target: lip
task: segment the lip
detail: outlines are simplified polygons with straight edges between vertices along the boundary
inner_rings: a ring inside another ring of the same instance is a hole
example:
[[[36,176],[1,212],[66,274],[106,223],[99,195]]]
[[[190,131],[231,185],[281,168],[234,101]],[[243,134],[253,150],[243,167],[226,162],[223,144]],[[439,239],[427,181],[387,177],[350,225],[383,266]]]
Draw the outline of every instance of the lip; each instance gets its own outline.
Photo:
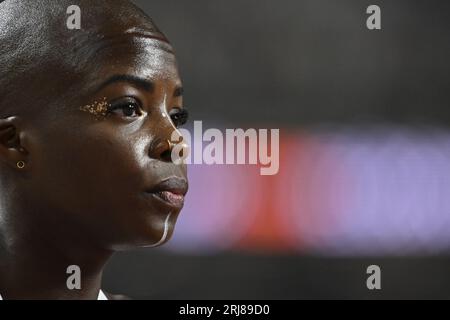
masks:
[[[184,199],[186,194],[188,190],[188,185],[187,180],[176,177],[171,177],[162,181],[146,191],[146,193],[157,199],[159,201],[173,208],[177,209],[181,209],[184,204]]]

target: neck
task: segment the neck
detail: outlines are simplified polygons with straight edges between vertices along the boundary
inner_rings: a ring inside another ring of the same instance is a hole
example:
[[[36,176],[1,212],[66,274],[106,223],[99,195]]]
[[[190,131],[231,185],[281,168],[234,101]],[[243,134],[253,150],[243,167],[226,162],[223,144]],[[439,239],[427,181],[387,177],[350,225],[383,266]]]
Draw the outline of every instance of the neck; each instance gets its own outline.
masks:
[[[39,226],[35,225],[31,228],[15,228],[11,226],[6,226],[4,222],[0,224],[0,293],[4,299],[97,299],[101,285],[102,272],[105,265],[112,254],[112,251],[96,248],[93,244],[85,235],[80,235],[67,229],[50,232],[41,232]],[[80,273],[76,268],[68,268],[73,265],[79,267]]]

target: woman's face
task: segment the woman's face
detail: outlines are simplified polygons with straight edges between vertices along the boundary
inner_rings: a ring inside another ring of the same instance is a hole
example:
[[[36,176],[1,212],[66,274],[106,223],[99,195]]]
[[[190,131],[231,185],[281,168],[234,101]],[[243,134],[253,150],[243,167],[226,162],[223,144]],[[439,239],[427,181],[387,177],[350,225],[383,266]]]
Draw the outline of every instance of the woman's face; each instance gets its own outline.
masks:
[[[77,233],[95,244],[108,249],[118,249],[135,246],[151,246],[165,242],[172,234],[177,217],[182,207],[184,195],[187,191],[187,171],[185,165],[176,165],[172,162],[168,141],[177,127],[182,125],[186,115],[183,111],[182,88],[174,55],[156,39],[144,34],[140,36],[125,34],[109,42],[108,46],[99,50],[96,65],[75,77],[84,79],[81,92],[63,107],[54,109],[44,117],[48,123],[44,125],[31,127],[28,142],[30,178],[25,188],[36,209],[49,224],[54,224],[54,228],[66,228],[69,233]]]

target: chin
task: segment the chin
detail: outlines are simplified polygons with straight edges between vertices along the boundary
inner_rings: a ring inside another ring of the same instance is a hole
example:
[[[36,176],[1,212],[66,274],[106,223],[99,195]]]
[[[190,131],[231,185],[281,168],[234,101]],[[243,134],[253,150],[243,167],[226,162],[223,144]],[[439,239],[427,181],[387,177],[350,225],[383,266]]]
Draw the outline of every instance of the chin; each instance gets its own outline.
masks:
[[[119,246],[123,249],[142,248],[148,248],[161,246],[170,240],[173,234],[175,227],[176,218],[177,218],[175,214],[168,214],[162,222],[157,224],[147,225],[145,229],[138,232],[134,233],[134,240],[128,245]]]
[[[117,244],[110,247],[112,251],[126,251],[143,248],[155,248],[163,245],[169,241],[172,235],[172,231],[168,231],[168,232],[167,236],[163,239],[163,238],[156,239],[153,237],[145,239],[141,238],[129,241],[125,241],[120,244]]]
[[[148,248],[161,246],[170,240],[173,234],[180,210],[175,210],[164,214],[160,211],[152,210],[150,214],[148,210],[143,210],[129,211],[125,214],[119,213],[120,219],[114,220],[113,224],[109,230],[116,230],[116,232],[112,231],[108,234],[113,237],[106,241],[114,251],[119,251],[130,250],[140,248]]]

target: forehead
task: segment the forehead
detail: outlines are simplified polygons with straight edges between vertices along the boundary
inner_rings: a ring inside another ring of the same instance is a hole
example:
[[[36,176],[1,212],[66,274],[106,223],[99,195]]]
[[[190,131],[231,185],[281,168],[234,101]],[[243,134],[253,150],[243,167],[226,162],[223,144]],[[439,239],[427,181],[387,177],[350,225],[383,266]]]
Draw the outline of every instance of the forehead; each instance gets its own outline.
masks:
[[[116,11],[107,14],[96,12],[86,18],[86,32],[77,33],[71,38],[76,45],[75,51],[81,55],[77,60],[84,60],[88,57],[90,67],[100,77],[114,73],[130,73],[155,80],[160,79],[173,79],[178,78],[177,64],[172,48],[167,39],[156,26],[151,19],[135,8],[130,8],[126,6],[119,15]]]
[[[0,25],[5,27],[0,30],[1,47],[7,59],[0,67],[4,72],[0,80],[0,84],[9,88],[8,94],[1,97],[5,104],[13,106],[10,112],[17,112],[20,105],[29,109],[32,104],[37,113],[47,110],[52,113],[54,108],[49,107],[71,106],[88,97],[94,87],[115,74],[130,74],[155,81],[159,79],[180,82],[175,58],[167,41],[149,17],[125,0],[112,1],[108,0],[63,0],[1,1]],[[66,25],[66,11],[68,4],[79,3],[81,7],[82,30],[69,30]],[[28,94],[22,94],[25,87]]]
[[[90,74],[91,82],[95,85],[114,75],[121,74],[127,74],[154,81],[169,81],[177,85],[181,84],[176,59],[171,47],[167,44],[157,39],[146,37],[126,36],[116,38],[103,44],[97,51],[94,60],[95,71]]]

